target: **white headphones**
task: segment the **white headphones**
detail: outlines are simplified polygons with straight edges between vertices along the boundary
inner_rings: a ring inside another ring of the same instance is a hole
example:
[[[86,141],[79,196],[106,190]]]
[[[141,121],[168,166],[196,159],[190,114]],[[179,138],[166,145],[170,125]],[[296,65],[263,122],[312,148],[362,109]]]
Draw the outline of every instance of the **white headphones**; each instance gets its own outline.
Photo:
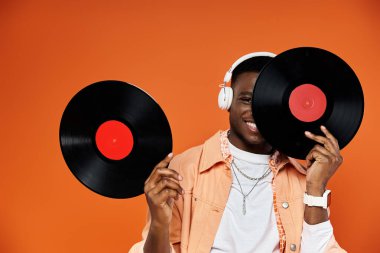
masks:
[[[232,102],[233,96],[233,91],[231,87],[227,87],[226,84],[231,81],[232,74],[234,69],[240,64],[246,60],[251,58],[258,57],[269,57],[273,58],[276,56],[274,53],[268,52],[255,52],[253,53],[247,54],[241,57],[236,61],[234,62],[230,68],[226,73],[224,79],[224,83],[220,85],[221,89],[218,96],[218,104],[220,109],[224,110],[228,110],[230,107]]]

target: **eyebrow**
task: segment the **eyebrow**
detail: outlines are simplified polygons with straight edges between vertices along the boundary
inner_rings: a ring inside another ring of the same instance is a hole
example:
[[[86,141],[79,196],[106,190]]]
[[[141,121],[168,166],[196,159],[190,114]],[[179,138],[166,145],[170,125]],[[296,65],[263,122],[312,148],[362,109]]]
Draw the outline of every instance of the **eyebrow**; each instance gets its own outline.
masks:
[[[254,94],[251,92],[247,91],[243,91],[239,93],[239,97],[241,95],[248,95],[252,96]]]

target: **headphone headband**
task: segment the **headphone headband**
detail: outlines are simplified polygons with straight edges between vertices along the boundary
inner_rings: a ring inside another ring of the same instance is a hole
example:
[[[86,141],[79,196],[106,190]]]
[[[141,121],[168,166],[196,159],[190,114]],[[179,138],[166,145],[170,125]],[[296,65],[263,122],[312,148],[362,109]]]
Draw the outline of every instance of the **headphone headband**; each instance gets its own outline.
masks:
[[[229,70],[226,73],[224,79],[224,84],[228,83],[231,79],[233,70],[241,63],[246,60],[251,58],[258,57],[269,57],[274,58],[276,55],[274,53],[268,52],[253,52],[255,53],[250,53],[245,55],[241,57],[233,63]]]
[[[232,75],[233,72],[236,67],[243,62],[248,59],[256,57],[267,57],[274,58],[276,55],[272,53],[268,52],[257,52],[253,53],[247,54],[241,57],[236,61],[235,61],[225,75],[224,79],[224,83],[220,85],[221,88],[218,97],[218,104],[220,109],[225,110],[229,110],[230,107],[232,102],[233,96],[233,91],[231,87],[227,87],[226,84],[231,81]]]

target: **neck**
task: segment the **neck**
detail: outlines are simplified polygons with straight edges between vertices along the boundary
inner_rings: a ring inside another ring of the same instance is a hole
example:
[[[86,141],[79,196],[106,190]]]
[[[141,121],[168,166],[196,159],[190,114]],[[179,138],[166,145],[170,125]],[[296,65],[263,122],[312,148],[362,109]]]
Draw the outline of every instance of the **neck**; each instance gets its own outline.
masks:
[[[247,143],[237,136],[231,131],[228,137],[230,143],[239,149],[243,150],[247,152],[258,154],[263,154],[268,155],[273,153],[273,149],[271,145],[270,144],[264,141],[260,143],[255,144]]]

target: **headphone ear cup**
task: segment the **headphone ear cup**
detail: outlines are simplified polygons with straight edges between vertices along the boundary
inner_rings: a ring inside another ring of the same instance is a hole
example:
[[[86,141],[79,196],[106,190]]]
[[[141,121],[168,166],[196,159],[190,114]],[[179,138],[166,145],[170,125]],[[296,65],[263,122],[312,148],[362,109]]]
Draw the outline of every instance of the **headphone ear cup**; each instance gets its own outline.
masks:
[[[232,102],[233,95],[233,91],[231,87],[222,87],[220,91],[218,97],[218,104],[220,109],[225,110],[229,110],[230,107]]]

